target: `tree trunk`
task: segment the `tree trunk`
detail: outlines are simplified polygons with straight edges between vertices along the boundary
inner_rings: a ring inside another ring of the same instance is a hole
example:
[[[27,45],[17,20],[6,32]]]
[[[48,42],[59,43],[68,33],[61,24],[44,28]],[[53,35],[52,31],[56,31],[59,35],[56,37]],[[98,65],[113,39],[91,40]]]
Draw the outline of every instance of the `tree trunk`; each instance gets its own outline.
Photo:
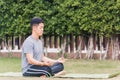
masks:
[[[108,54],[109,45],[110,41],[109,43],[109,38],[104,42],[106,42],[105,49],[105,53],[103,57],[104,61],[106,59]]]
[[[58,48],[58,36],[54,36],[54,42],[55,48]]]
[[[86,54],[86,58],[89,59],[93,57],[94,50],[93,41],[93,36],[92,34],[89,38],[88,45],[88,49]]]
[[[102,60],[102,56],[103,46],[103,36],[100,36],[100,60]]]
[[[50,36],[50,41],[49,39],[50,43],[50,48],[53,48],[53,42],[54,44],[53,36]]]
[[[82,37],[78,36],[77,35],[76,42],[76,52],[74,58],[75,58],[79,57],[81,60],[81,55],[82,51],[81,53],[82,49],[82,44],[83,40]]]
[[[63,37],[62,50],[62,55],[60,56],[65,57],[65,53],[67,53],[65,51],[67,42],[66,44],[66,35],[63,36]]]
[[[113,36],[112,39],[112,58],[113,60],[117,60],[119,55],[119,41],[118,43],[119,39],[118,41],[118,36]]]
[[[67,34],[65,38],[66,38],[65,42],[66,40],[65,51],[66,52],[68,53],[69,43],[69,41],[70,43],[69,38]]]
[[[72,33],[70,36],[70,53],[74,53],[74,37]]]

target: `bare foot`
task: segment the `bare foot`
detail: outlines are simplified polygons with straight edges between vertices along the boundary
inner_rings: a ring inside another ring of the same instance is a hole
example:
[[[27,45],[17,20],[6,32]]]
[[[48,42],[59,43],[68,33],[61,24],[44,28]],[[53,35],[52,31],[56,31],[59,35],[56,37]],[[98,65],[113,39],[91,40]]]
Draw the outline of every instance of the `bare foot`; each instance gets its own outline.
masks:
[[[64,75],[67,73],[64,71],[62,71],[57,73],[56,72],[55,77],[57,76]]]
[[[46,78],[46,76],[44,75],[42,76],[39,77],[41,78]]]

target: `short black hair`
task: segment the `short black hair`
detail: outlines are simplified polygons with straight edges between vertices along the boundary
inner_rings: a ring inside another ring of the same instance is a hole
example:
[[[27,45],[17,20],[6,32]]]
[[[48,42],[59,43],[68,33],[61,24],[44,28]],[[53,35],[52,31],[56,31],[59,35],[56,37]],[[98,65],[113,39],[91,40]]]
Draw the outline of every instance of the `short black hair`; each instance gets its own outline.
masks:
[[[30,23],[31,29],[32,27],[32,26],[40,23],[44,23],[45,22],[41,19],[43,18],[35,17],[31,19]]]

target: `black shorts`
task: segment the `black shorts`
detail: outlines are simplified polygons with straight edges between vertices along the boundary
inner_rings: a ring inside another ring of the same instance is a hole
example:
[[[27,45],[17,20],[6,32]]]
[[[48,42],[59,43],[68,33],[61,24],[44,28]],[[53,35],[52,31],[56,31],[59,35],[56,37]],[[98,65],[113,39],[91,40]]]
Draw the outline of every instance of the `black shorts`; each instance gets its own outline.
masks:
[[[40,66],[34,65],[29,68],[23,75],[24,76],[38,77],[43,76],[41,75],[46,75],[47,77],[54,76],[54,74],[55,74],[63,70],[64,68],[63,64],[61,63],[55,63],[55,64],[49,67],[50,66]]]

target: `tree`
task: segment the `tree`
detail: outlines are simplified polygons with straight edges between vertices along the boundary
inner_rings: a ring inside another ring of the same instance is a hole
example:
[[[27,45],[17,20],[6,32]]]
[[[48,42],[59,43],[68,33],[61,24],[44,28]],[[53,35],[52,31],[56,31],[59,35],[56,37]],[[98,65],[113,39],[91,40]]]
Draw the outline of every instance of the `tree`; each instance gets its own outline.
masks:
[[[119,34],[120,32],[120,25],[119,20],[120,22],[120,17],[119,11],[120,13],[119,7],[120,9],[120,4],[119,0],[110,0],[112,1],[106,0],[89,0],[85,1],[81,0],[44,0],[38,1],[40,0],[10,0],[8,1],[4,0],[0,0],[0,9],[1,7],[0,14],[0,23],[1,21],[0,28],[0,32],[1,30],[0,36],[10,35],[9,36],[15,35],[13,36],[25,35],[29,34],[31,30],[30,30],[29,26],[30,27],[29,23],[31,18],[36,17],[41,17],[44,19],[45,23],[45,31],[44,35],[48,35],[46,34],[53,35],[59,35],[70,34],[88,36],[92,34],[108,36],[111,36],[111,34]]]

